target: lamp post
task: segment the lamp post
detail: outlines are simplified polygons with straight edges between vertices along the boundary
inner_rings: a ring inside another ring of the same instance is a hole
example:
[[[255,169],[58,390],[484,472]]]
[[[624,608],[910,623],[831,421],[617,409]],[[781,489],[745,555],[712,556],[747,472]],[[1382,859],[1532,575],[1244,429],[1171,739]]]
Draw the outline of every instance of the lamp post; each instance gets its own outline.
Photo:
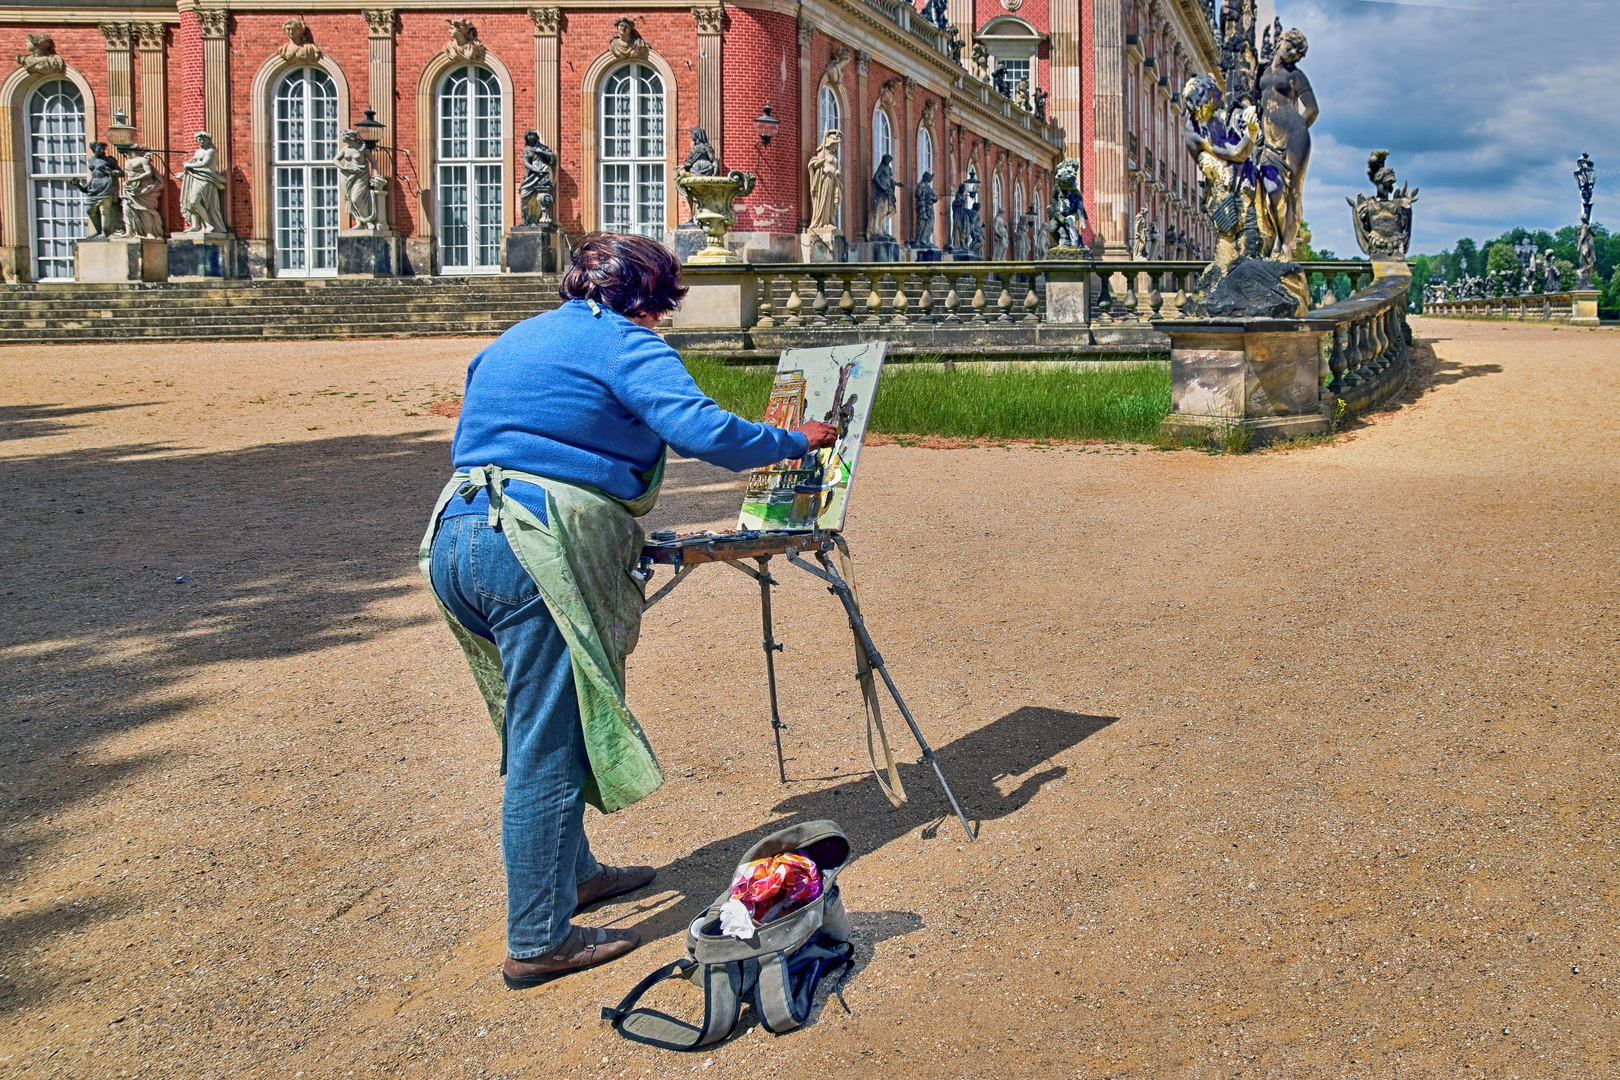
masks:
[[[1583,221],[1590,222],[1590,217],[1593,191],[1595,186],[1595,169],[1593,161],[1588,154],[1583,153],[1577,164],[1574,175],[1582,194],[1583,204]]]
[[[754,122],[759,141],[761,147],[768,148],[780,125],[780,120],[772,115],[772,106],[768,103],[763,106],[762,115],[755,118]]]
[[[355,124],[355,129],[359,134],[368,152],[374,152],[380,145],[386,128],[384,124],[376,119],[374,109],[368,107],[364,112],[364,119]]]

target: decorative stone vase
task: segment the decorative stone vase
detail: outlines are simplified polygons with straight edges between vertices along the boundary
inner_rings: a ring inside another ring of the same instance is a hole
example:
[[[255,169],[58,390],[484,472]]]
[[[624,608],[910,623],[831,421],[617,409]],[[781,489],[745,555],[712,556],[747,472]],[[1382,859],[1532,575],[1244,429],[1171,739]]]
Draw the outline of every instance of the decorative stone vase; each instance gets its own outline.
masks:
[[[751,193],[757,181],[755,174],[734,170],[722,176],[678,175],[676,185],[690,201],[695,210],[694,219],[703,229],[707,237],[707,245],[687,260],[690,265],[725,265],[742,264],[744,260],[730,253],[724,244],[727,234],[736,221],[734,201]]]

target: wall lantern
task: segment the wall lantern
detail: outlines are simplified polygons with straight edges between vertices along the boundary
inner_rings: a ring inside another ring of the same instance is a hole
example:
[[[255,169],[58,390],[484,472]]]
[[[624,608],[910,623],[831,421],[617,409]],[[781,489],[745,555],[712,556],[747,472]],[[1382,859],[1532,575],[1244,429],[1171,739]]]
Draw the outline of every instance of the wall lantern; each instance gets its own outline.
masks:
[[[771,104],[764,104],[762,115],[754,119],[756,130],[761,146],[768,148],[779,127],[781,121],[772,115],[772,108]]]
[[[381,142],[386,126],[375,118],[375,109],[367,108],[364,113],[364,119],[355,124],[355,129],[368,150],[375,150]]]

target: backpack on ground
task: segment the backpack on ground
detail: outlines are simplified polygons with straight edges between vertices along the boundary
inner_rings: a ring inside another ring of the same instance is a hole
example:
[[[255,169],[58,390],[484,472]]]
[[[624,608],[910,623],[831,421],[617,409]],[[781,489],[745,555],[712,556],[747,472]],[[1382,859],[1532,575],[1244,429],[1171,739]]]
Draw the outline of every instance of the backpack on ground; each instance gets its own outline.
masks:
[[[822,872],[822,895],[800,908],[756,928],[753,938],[742,940],[720,933],[720,909],[730,898],[730,885],[688,928],[685,958],[655,970],[630,991],[617,1008],[603,1008],[602,1017],[627,1039],[672,1050],[691,1050],[722,1041],[734,1032],[744,1000],[750,1003],[766,1029],[777,1035],[795,1029],[807,1020],[818,983],[824,976],[852,964],[853,945],[836,878],[849,856],[850,843],[835,822],[813,821],[773,833],[756,844],[738,863],[737,872],[750,862],[804,849]],[[655,1011],[634,1006],[655,984],[672,977],[685,977],[704,990],[705,1002],[700,1026]]]

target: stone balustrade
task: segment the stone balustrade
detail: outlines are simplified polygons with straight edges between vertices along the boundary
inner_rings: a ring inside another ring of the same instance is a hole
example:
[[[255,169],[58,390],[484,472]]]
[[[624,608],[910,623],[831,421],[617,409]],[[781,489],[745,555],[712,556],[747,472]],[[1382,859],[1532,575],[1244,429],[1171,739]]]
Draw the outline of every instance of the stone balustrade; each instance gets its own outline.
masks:
[[[1519,295],[1463,300],[1445,300],[1424,302],[1422,314],[1435,317],[1551,322],[1582,326],[1599,326],[1598,303],[1601,294],[1596,290],[1574,290],[1560,293]]]

